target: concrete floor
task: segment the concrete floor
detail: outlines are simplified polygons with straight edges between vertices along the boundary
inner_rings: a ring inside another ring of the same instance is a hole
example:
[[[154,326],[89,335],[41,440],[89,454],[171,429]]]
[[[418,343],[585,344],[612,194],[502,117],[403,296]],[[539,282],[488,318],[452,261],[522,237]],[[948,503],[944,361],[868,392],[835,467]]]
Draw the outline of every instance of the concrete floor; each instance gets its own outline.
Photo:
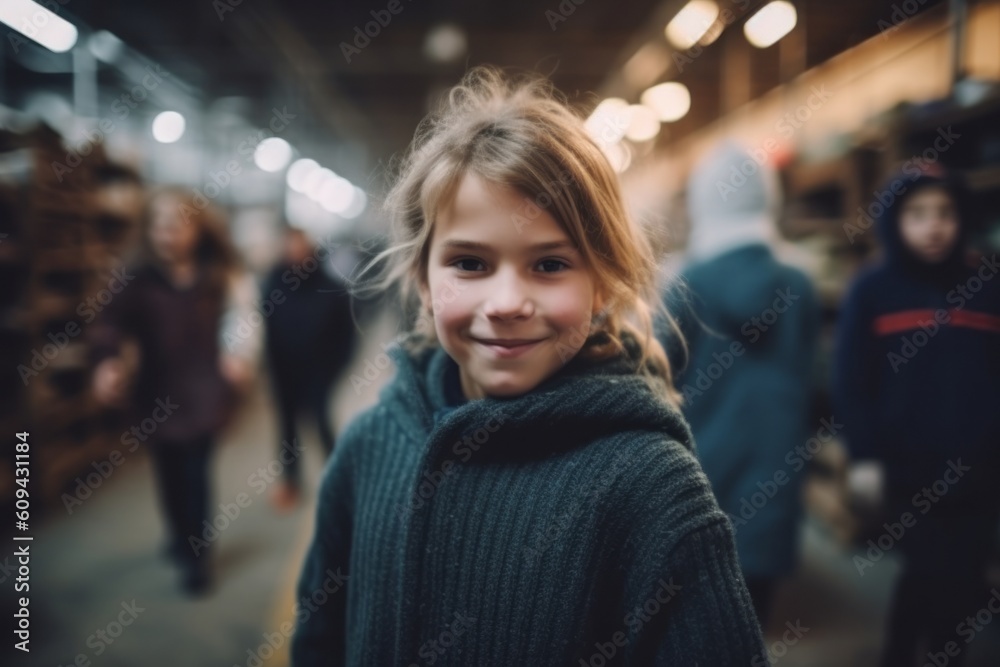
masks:
[[[22,654],[13,664],[52,667],[67,665],[111,667],[157,666],[280,667],[288,664],[287,638],[283,629],[293,616],[293,587],[313,528],[315,487],[321,464],[320,447],[313,431],[306,429],[305,471],[308,483],[305,503],[289,514],[277,515],[269,503],[268,491],[250,479],[260,466],[274,460],[275,418],[266,388],[260,387],[233,430],[222,441],[214,459],[215,507],[245,492],[251,501],[220,535],[215,556],[216,583],[208,596],[192,601],[178,590],[175,570],[161,553],[164,542],[149,460],[138,450],[71,515],[56,509],[35,537],[32,586],[33,650],[27,661]],[[775,663],[784,667],[866,667],[876,665],[885,610],[898,565],[888,557],[860,578],[848,554],[835,545],[819,526],[808,522],[803,531],[802,564],[795,576],[781,587],[766,635]],[[336,426],[342,427],[351,414],[372,403],[388,374],[358,394],[345,382],[336,395]],[[972,667],[1000,665],[1000,627],[988,627],[966,647]],[[381,351],[378,343],[391,341],[396,326],[387,318],[373,325],[356,357],[358,366]],[[793,645],[781,640],[787,622],[808,629]]]

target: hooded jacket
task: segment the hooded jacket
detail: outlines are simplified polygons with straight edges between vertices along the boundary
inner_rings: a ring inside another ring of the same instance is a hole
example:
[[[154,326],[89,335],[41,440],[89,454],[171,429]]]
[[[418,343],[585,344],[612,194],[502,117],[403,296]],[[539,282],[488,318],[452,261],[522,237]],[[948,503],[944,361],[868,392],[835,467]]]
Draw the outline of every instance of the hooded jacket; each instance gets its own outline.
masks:
[[[884,460],[889,492],[908,497],[938,479],[960,458],[962,467],[972,467],[947,493],[947,502],[979,503],[986,494],[995,499],[1000,443],[1000,287],[1000,266],[995,253],[970,262],[966,256],[969,216],[963,205],[967,200],[959,184],[950,176],[906,171],[890,181],[881,193],[897,193],[876,222],[883,248],[883,261],[862,272],[848,291],[838,325],[834,379],[834,397],[853,457]],[[960,235],[949,258],[931,266],[914,255],[902,242],[898,222],[900,207],[916,190],[934,184],[950,190],[959,210]]]
[[[598,660],[607,665],[747,665],[756,657],[766,662],[761,636],[736,560],[731,526],[717,506],[693,453],[690,433],[681,416],[656,396],[635,368],[637,347],[631,342],[619,357],[599,364],[576,357],[530,392],[514,398],[487,398],[449,405],[446,376],[457,372],[457,364],[439,347],[412,354],[401,345],[389,349],[399,371],[374,406],[351,422],[324,472],[319,494],[316,531],[299,584],[297,624],[292,646],[293,665],[413,665],[574,666]]]
[[[777,236],[774,222],[779,196],[774,174],[735,146],[724,144],[695,168],[688,186],[688,204],[693,234],[681,280],[667,295],[668,306],[687,342],[689,355],[673,354],[678,372],[676,383],[684,398],[683,410],[698,444],[698,454],[720,505],[733,521],[741,564],[746,577],[778,577],[794,568],[801,514],[800,490],[806,461],[798,453],[820,425],[810,426],[812,376],[819,323],[819,307],[811,284],[805,273],[777,261],[771,247]],[[667,335],[664,343],[675,352],[679,346]]]

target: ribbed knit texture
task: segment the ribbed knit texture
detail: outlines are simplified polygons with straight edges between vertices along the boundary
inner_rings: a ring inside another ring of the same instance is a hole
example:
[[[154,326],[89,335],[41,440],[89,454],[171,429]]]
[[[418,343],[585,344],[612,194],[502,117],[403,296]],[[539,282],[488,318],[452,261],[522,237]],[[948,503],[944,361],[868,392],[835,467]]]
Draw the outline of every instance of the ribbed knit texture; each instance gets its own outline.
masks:
[[[680,415],[657,397],[635,370],[633,344],[628,353],[599,365],[577,357],[534,390],[517,398],[489,398],[448,406],[444,396],[444,374],[453,362],[439,347],[412,357],[400,347],[391,350],[399,371],[376,406],[358,416],[347,428],[322,476],[315,534],[300,581],[292,655],[294,665],[462,665],[522,666],[595,665],[749,665],[755,655],[766,661],[761,636],[737,562],[731,526],[717,505],[693,453],[689,430]]]

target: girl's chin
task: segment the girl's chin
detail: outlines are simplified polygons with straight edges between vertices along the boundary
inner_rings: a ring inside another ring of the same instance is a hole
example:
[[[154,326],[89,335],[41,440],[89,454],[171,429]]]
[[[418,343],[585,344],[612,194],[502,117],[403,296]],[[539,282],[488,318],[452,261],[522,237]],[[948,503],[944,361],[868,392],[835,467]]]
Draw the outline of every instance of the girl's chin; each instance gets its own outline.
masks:
[[[539,383],[539,379],[527,377],[522,373],[517,374],[505,373],[500,374],[494,373],[486,373],[484,377],[478,379],[474,378],[472,380],[478,387],[482,394],[486,396],[501,398],[507,398],[519,396],[529,391]]]

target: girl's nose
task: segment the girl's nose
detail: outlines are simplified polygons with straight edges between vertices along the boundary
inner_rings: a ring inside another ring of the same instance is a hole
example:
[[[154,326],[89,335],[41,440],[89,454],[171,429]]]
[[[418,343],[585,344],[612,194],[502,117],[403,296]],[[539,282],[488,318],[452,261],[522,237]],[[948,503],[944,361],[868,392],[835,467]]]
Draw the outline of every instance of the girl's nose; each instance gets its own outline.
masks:
[[[511,272],[498,272],[495,279],[488,287],[488,293],[483,312],[490,318],[503,319],[511,319],[529,317],[533,312],[533,304],[529,288],[515,273]]]

